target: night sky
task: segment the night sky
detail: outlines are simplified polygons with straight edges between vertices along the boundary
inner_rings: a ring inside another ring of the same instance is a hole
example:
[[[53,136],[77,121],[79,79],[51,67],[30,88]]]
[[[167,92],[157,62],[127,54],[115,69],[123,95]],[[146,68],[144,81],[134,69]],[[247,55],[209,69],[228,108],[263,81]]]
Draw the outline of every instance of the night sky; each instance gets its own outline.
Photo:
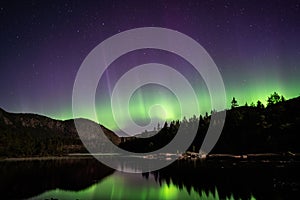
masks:
[[[0,42],[1,46],[0,61],[0,107],[11,112],[28,112],[41,114],[58,119],[67,119],[72,118],[72,91],[76,74],[81,64],[90,51],[101,42],[109,37],[126,30],[141,27],[163,27],[179,31],[189,36],[201,44],[211,56],[218,67],[223,78],[229,107],[231,98],[235,96],[240,105],[260,100],[264,103],[268,96],[275,91],[287,98],[300,97],[300,1],[291,1],[287,0],[277,1],[273,0],[267,1],[212,1],[0,1]],[[181,71],[201,94],[199,98],[203,108],[202,113],[210,110],[207,91],[201,77],[194,76],[190,66],[186,61],[171,53],[150,49],[144,49],[126,54],[115,61],[100,80],[96,97],[96,105],[99,122],[114,130],[117,126],[113,123],[110,107],[109,95],[115,83],[120,77],[124,73],[134,66],[151,62],[165,63]],[[166,88],[155,85],[146,85],[137,90],[130,103],[131,114],[137,123],[144,124],[147,119],[147,109],[153,105],[159,104],[166,107],[165,117],[170,120],[180,117],[176,96]]]

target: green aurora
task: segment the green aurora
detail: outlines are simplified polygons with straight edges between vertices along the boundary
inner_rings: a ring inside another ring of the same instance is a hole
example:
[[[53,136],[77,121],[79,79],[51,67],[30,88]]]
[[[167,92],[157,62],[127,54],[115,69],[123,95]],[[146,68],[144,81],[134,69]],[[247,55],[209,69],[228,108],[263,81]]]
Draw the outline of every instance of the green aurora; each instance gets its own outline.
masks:
[[[170,91],[163,87],[157,90],[158,86],[150,87],[145,87],[145,86],[138,89],[132,96],[129,105],[129,111],[134,122],[140,125],[145,125],[150,122],[150,118],[153,117],[163,120],[169,121],[182,119],[180,105],[175,95]],[[293,79],[288,85],[282,84],[278,81],[271,81],[263,78],[250,82],[251,81],[246,81],[241,84],[227,84],[226,90],[227,102],[227,108],[230,108],[232,97],[236,98],[240,106],[253,103],[255,104],[259,99],[265,106],[267,103],[267,98],[275,91],[287,99],[293,98],[300,95],[299,89],[297,86],[299,81]],[[96,102],[97,119],[92,118],[87,112],[86,114],[83,107],[82,112],[82,117],[90,119],[99,123],[114,131],[119,129],[114,121],[109,98],[103,98]],[[209,95],[207,91],[200,93],[198,90],[198,100],[200,108],[200,114],[204,116],[207,111],[209,114],[212,109]],[[64,120],[73,118],[72,110],[69,105],[54,113],[49,113],[48,116],[58,119]],[[185,113],[190,113],[186,117],[188,118],[193,116],[195,108],[191,108]],[[114,114],[123,115],[124,110]],[[127,119],[124,118],[123,124],[126,125]],[[124,109],[127,109],[126,105],[124,105]]]
[[[99,3],[93,2],[82,4],[68,4],[70,11],[78,9],[77,14],[66,13],[68,17],[62,15],[66,6],[64,2],[58,1],[51,6],[39,3],[40,9],[30,4],[3,3],[0,10],[2,27],[0,40],[2,46],[1,59],[1,90],[0,107],[10,112],[34,113],[44,115],[57,119],[64,120],[73,118],[72,107],[72,92],[77,72],[86,56],[101,42],[114,35],[129,29],[140,27],[161,27],[174,30],[187,35],[199,43],[207,52],[214,61],[222,76],[226,91],[227,108],[230,108],[230,102],[234,96],[240,105],[255,103],[259,100],[266,104],[266,99],[271,93],[276,92],[288,99],[300,96],[300,47],[299,43],[300,27],[299,3],[295,1],[277,1],[273,3],[266,1],[259,1],[251,3],[243,1],[196,2],[174,1],[172,6],[165,6],[163,2],[144,4],[138,4],[134,1],[126,2],[113,2]],[[98,84],[108,84],[103,88],[109,92],[97,91],[95,109],[97,113],[97,117],[89,115],[87,107],[95,105],[87,105],[82,110],[79,117],[87,118],[100,123],[114,131],[118,129],[113,117],[109,98],[114,85],[118,79],[132,67],[147,63],[159,63],[167,65],[177,70],[189,80],[196,91],[202,115],[212,110],[208,92],[203,85],[203,81],[197,78],[188,61],[173,53],[155,49],[142,49],[122,55],[111,64],[104,75],[104,81]],[[138,124],[143,125],[149,123],[149,118],[152,117],[167,121],[181,119],[185,114],[187,118],[194,114],[195,107],[181,113],[176,95],[161,88],[162,93],[154,94],[149,87],[145,92],[138,91],[133,96],[129,106],[132,119]],[[128,119],[123,116],[124,111],[119,110],[114,114],[122,117],[121,124],[125,126]],[[24,9],[20,10],[20,6],[29,6]],[[121,8],[112,11],[113,6]],[[105,58],[105,52],[99,57]],[[159,106],[165,110],[159,111]],[[155,72],[150,76],[157,76]],[[88,12],[83,16],[79,15]]]
[[[151,184],[145,179],[138,183],[131,182],[126,179],[121,173],[116,173],[85,189],[78,191],[70,191],[58,189],[51,190],[32,198],[33,199],[49,199],[53,198],[62,199],[72,199],[72,197],[76,196],[76,199],[109,199],[113,200],[130,199],[136,199],[143,200],[147,199],[154,200],[169,200],[182,199],[189,200],[187,199],[212,200],[220,200],[219,195],[217,189],[213,192],[205,193],[207,192],[202,191],[199,193],[192,188],[189,192],[185,186],[181,190],[175,185],[171,181],[169,185],[163,181],[161,185],[157,184]],[[225,200],[234,200],[233,194]],[[255,199],[252,195],[251,200]]]
[[[176,98],[173,94],[165,94],[170,96],[166,99],[161,98],[155,99],[154,97],[150,98],[144,98],[140,99],[136,97],[132,97],[129,108],[130,113],[135,122],[140,125],[145,125],[150,119],[150,115],[153,117],[158,117],[162,116],[168,121],[182,119],[179,104]],[[286,87],[282,87],[276,82],[266,84],[264,89],[260,89],[260,82],[250,87],[245,86],[242,92],[237,93],[234,89],[227,89],[227,107],[229,110],[231,103],[232,97],[236,98],[240,106],[245,105],[246,102],[249,106],[253,101],[254,105],[259,99],[266,106],[267,98],[275,91],[287,99],[294,98],[300,96],[300,93],[298,88],[294,86],[289,89],[289,91]],[[113,117],[110,105],[107,105],[107,103],[98,103],[96,107],[97,111],[97,119],[94,118],[85,113],[83,107],[82,115],[81,117],[89,119],[99,123],[114,131],[118,129]],[[73,115],[72,110],[70,106],[66,106],[58,110],[45,112],[35,112],[38,114],[46,115],[52,118],[62,120],[72,119]],[[206,112],[210,113],[211,107],[209,97],[205,96],[207,97],[199,100],[200,110],[201,115],[205,115],[205,111]],[[153,109],[151,114],[150,108],[157,105],[163,108],[163,111],[157,111],[157,109]],[[193,107],[190,111],[191,115],[185,117],[192,117],[193,113]],[[279,87],[274,87],[275,84]],[[146,94],[141,96],[147,96]],[[125,118],[123,122],[126,122]]]

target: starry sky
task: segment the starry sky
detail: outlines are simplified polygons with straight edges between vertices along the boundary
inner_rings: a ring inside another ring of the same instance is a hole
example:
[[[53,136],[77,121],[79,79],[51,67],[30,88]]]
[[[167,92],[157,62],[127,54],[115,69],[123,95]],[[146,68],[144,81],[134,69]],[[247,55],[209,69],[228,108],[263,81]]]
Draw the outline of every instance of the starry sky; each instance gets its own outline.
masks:
[[[72,90],[77,71],[85,58],[94,47],[109,37],[126,30],[142,27],[162,27],[172,29],[183,33],[194,39],[205,48],[218,67],[224,82],[229,108],[231,99],[235,97],[240,105],[260,100],[264,103],[269,95],[275,91],[287,98],[300,97],[300,1],[293,0],[221,1],[212,0],[207,1],[66,1],[31,1],[0,1],[0,89],[1,93],[0,102],[0,107],[11,112],[28,112],[41,114],[58,119],[67,119],[72,118]],[[202,108],[201,112],[211,111],[209,97],[205,84],[199,75],[194,77],[192,67],[186,61],[171,53],[152,49],[145,49],[132,52],[122,56],[111,65],[100,80],[96,96],[96,104],[98,121],[113,130],[118,129],[112,119],[109,96],[117,80],[127,71],[134,66],[152,62],[163,63],[180,70],[198,92]],[[169,120],[180,117],[179,105],[175,95],[166,88],[155,85],[145,85],[135,92],[130,102],[130,112],[137,123],[143,125],[149,122],[147,110],[153,105],[159,104],[165,107],[165,117]],[[156,117],[162,114],[158,112]]]

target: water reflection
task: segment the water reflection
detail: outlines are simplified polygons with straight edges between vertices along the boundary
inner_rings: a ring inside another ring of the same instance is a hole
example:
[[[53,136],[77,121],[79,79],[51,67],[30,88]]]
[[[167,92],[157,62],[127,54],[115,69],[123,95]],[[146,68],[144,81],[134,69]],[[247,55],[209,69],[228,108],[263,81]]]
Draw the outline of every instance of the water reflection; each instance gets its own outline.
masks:
[[[22,199],[32,197],[42,193],[46,191],[58,188],[66,190],[78,191],[91,186],[114,172],[115,171],[92,159],[55,159],[53,160],[44,160],[22,161],[0,161],[0,191],[1,199]]]
[[[49,191],[31,199],[49,199],[53,198],[62,199],[71,199],[75,197],[78,199],[118,199],[116,200],[131,199],[144,200],[148,199],[153,200],[180,199],[204,199],[202,200],[211,199],[219,199],[218,191],[210,192],[207,193],[203,192],[199,193],[193,189],[188,191],[185,187],[180,189],[174,184],[172,182],[168,184],[164,182],[160,184],[156,184],[154,180],[144,180],[137,174],[127,174],[116,172],[114,174],[106,178],[99,183],[95,184],[88,188],[77,192],[71,191],[67,191],[58,189]]]
[[[232,199],[253,199],[254,196],[257,199],[292,199],[300,194],[300,177],[298,172],[300,163],[297,161],[290,162],[282,161],[269,161],[267,162],[259,160],[246,161],[234,160],[217,160],[207,160],[203,161],[199,160],[183,160],[174,162],[174,163],[166,168],[151,173],[142,174],[146,178],[153,175],[158,183],[166,182],[168,185],[172,183],[180,188],[186,188],[188,192],[194,190],[199,193],[204,193],[208,194],[216,189],[221,200],[229,197]]]
[[[2,199],[18,199],[22,198],[41,199],[156,199],[255,199],[290,199],[294,196],[299,194],[299,182],[300,178],[297,172],[299,168],[299,164],[295,163],[285,163],[284,167],[280,167],[281,163],[269,164],[249,163],[241,162],[237,163],[232,161],[196,161],[184,160],[178,161],[167,167],[161,170],[149,173],[139,174],[131,174],[115,171],[103,165],[96,160],[87,158],[85,159],[70,159],[35,161],[5,162],[0,162],[0,190]]]

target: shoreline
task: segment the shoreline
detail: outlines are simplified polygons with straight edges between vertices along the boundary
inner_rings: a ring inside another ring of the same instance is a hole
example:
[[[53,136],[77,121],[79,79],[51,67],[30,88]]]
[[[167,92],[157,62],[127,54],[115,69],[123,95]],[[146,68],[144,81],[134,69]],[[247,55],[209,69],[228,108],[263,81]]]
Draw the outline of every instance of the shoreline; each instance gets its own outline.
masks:
[[[41,156],[33,157],[35,156],[29,157],[16,157],[4,158],[0,158],[0,162],[11,161],[25,161],[46,160],[58,160],[75,159],[89,159],[94,157],[91,155],[80,156],[68,155],[63,155],[61,156]]]
[[[300,153],[285,152],[283,153],[268,153],[270,152],[262,153],[254,153],[236,154],[221,153],[211,154],[202,154],[195,152],[187,152],[183,154],[182,153],[181,159],[190,158],[204,159],[211,158],[223,158],[242,159],[261,158],[287,158],[300,157]]]
[[[248,161],[246,160],[261,159],[267,159],[265,158],[277,160],[280,159],[289,159],[296,158],[296,160],[300,159],[300,153],[293,153],[289,152],[285,153],[260,153],[252,154],[254,153],[248,154],[214,154],[200,155],[199,153],[193,152],[187,152],[178,157],[178,160],[212,160],[216,159],[217,160],[230,159],[239,160],[243,160]],[[0,162],[11,161],[25,161],[46,160],[56,160],[77,159],[90,159],[95,157],[91,154],[75,153],[71,154],[55,156],[42,156],[20,157],[14,157],[0,158]]]

